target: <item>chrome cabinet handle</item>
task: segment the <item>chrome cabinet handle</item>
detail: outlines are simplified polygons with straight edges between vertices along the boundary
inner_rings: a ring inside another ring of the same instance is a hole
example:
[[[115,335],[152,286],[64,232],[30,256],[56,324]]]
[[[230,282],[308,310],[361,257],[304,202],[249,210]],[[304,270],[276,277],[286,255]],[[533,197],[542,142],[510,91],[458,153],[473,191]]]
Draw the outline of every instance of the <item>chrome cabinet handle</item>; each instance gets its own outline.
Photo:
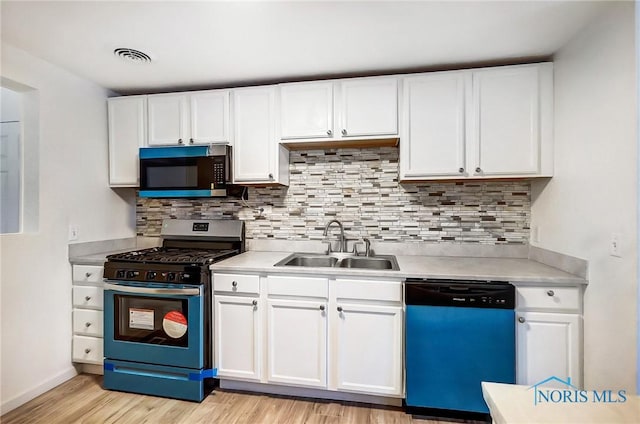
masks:
[[[465,169],[462,167],[460,167],[458,171],[460,172],[458,173],[462,173],[460,174],[464,173]]]
[[[86,322],[85,325],[86,328],[88,328],[92,325],[91,324],[90,322]]]
[[[347,130],[346,129],[342,129],[341,133],[343,134],[341,135],[347,135]]]
[[[183,141],[181,137],[179,140],[178,138],[178,143],[181,144],[183,144]]]
[[[90,272],[86,272],[85,275],[86,278],[88,278],[93,274]]]
[[[232,281],[232,285],[233,287],[237,287],[238,284],[237,281]]]
[[[553,297],[555,294],[553,290],[549,290],[546,292],[548,296]]]
[[[87,302],[91,300],[91,296],[85,296],[85,301],[87,301]]]
[[[524,317],[522,317],[522,316],[518,318],[518,322],[523,323],[526,321]]]
[[[324,311],[325,310],[325,306],[324,305],[320,305],[319,307],[320,311]]]
[[[338,306],[337,309],[338,312],[342,312],[343,310],[344,309],[340,306]]]
[[[475,172],[477,173],[481,173],[482,171],[480,167],[476,167]]]
[[[193,144],[194,143],[194,139],[192,138],[190,138],[189,141],[190,144]]]
[[[253,306],[257,306],[258,305],[258,301],[257,300],[253,300],[252,303]]]
[[[273,175],[274,174],[270,173],[269,172],[268,177],[271,181],[272,180],[274,179]]]
[[[91,349],[89,348],[87,348],[84,350],[85,354],[89,354],[91,351]]]
[[[332,130],[328,129],[326,133],[327,133],[327,135],[331,136],[332,134]]]

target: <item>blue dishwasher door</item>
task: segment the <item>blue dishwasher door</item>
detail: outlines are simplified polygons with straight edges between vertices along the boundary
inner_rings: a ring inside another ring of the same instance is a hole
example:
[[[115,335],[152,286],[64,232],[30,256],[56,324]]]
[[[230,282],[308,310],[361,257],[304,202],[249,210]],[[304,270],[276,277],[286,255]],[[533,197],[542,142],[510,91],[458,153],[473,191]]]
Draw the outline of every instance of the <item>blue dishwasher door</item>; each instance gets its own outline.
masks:
[[[514,310],[441,306],[425,306],[407,305],[405,334],[406,386],[407,398],[405,403],[409,406],[484,413],[490,412],[482,396],[481,381],[508,383],[515,383],[515,333]]]

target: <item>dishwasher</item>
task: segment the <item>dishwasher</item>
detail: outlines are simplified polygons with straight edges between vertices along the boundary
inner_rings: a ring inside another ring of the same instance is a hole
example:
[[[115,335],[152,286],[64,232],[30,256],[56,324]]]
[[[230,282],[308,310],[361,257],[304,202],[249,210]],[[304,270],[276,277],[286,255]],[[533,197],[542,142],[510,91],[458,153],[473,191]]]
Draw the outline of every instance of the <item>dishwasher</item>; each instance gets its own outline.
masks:
[[[407,279],[405,285],[406,318],[405,333],[406,399],[407,411],[416,413],[424,408],[450,411],[454,413],[489,413],[488,408],[482,396],[481,381],[508,383],[515,383],[515,287],[507,282],[457,280]]]

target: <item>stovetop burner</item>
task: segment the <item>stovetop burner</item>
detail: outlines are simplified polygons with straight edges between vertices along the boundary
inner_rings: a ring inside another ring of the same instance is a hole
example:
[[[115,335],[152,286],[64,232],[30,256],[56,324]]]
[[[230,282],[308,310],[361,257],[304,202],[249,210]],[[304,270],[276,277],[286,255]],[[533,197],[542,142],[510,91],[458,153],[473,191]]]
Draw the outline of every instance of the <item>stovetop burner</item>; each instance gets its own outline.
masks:
[[[168,248],[169,247],[156,247],[132,251],[106,256],[109,261],[125,262],[146,263],[152,264],[159,263],[184,263],[203,265],[207,265],[224,258],[232,256],[240,252],[236,249],[224,249],[220,250],[202,249]]]

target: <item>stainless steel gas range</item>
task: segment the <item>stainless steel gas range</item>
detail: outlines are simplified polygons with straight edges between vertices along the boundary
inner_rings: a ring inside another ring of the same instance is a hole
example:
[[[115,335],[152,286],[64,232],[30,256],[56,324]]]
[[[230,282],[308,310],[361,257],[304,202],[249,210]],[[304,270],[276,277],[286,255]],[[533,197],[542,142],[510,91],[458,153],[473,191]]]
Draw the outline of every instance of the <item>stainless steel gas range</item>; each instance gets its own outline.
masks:
[[[244,251],[244,228],[242,220],[183,220],[171,219],[163,221],[161,233],[163,240],[161,247],[132,251],[108,256],[104,269],[105,288],[104,297],[104,388],[108,389],[197,401],[201,401],[210,391],[216,371],[213,367],[213,355],[211,319],[212,315],[212,292],[209,265]]]

